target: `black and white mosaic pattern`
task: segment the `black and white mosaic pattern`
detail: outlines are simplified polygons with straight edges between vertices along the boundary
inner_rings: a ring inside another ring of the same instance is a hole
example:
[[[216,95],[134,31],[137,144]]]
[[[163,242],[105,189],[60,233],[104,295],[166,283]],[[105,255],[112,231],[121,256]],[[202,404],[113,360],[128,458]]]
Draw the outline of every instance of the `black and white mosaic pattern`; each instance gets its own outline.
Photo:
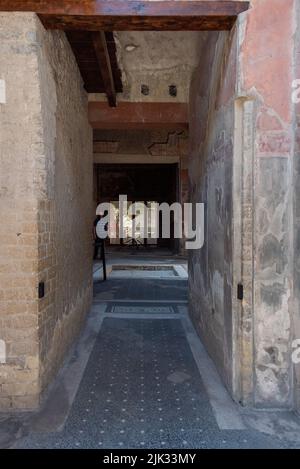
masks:
[[[252,431],[221,431],[218,427],[198,370],[186,338],[180,319],[150,319],[105,318],[63,431],[59,433],[45,434],[32,434],[23,441],[21,446],[29,448],[181,448],[273,447],[272,439]]]

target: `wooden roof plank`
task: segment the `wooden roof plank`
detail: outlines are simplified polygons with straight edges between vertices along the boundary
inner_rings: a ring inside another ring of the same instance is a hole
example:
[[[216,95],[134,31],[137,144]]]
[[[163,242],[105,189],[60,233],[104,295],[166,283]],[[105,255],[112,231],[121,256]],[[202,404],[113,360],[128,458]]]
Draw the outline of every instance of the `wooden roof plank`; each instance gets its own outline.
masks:
[[[72,48],[80,70],[87,91],[93,93],[105,93],[105,87],[99,63],[97,59],[96,53],[93,42],[93,32],[89,31],[67,31],[66,34]],[[118,65],[116,55],[115,42],[109,42],[107,45],[115,88],[117,93],[121,93],[123,91],[121,75]],[[113,33],[106,33],[105,35],[110,41],[114,41]]]
[[[116,92],[111,63],[107,45],[105,33],[102,31],[93,33],[93,44],[98,63],[101,73],[102,79],[109,104],[111,107],[116,107],[117,103]]]

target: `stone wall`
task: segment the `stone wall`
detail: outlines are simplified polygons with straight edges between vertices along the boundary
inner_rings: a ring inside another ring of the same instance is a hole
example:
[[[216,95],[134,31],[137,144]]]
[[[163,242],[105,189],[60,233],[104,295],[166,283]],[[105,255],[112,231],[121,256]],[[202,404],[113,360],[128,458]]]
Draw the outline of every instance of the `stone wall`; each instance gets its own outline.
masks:
[[[203,250],[190,254],[190,291],[193,319],[225,382],[235,398],[243,403],[263,407],[293,407],[292,339],[293,335],[293,264],[292,159],[295,128],[293,124],[293,109],[291,98],[295,42],[295,2],[291,0],[252,0],[250,11],[240,16],[237,26],[227,40],[213,32],[209,34],[201,59],[201,66],[195,75],[191,96],[191,118],[195,124],[192,129],[190,175],[193,200],[206,203],[206,242]],[[240,281],[244,287],[244,301],[237,301],[237,285]]]
[[[253,293],[254,377],[254,394],[253,399],[256,406],[267,407],[288,407],[292,405],[292,386],[291,341],[292,337],[291,308],[293,286],[292,247],[292,190],[293,118],[291,96],[291,85],[293,78],[294,35],[295,29],[294,0],[283,1],[279,0],[253,0],[251,4],[252,8],[247,14],[242,16],[240,24],[240,65],[238,86],[240,94],[254,101],[253,115],[255,123],[253,170],[253,245],[254,249],[253,268],[253,279],[251,286]]]
[[[46,296],[39,304],[40,379],[42,392],[53,379],[74,339],[80,332],[84,318],[90,306],[92,297],[92,270],[93,174],[93,146],[92,130],[88,122],[87,97],[74,56],[64,33],[58,32],[46,32],[43,28],[39,28],[37,41],[41,44],[39,56],[43,121],[43,132],[45,151],[46,177],[44,181],[44,199],[39,201],[39,276],[46,284]]]
[[[45,32],[36,15],[28,14],[2,13],[0,19],[0,78],[5,79],[7,90],[7,103],[0,106],[0,206],[1,214],[0,237],[0,339],[5,341],[7,353],[6,364],[0,364],[0,410],[36,408],[39,404],[42,392],[56,373],[68,348],[78,333],[91,300],[91,264],[92,176],[92,135],[87,119],[87,97],[82,87],[81,78],[67,42],[63,33]],[[38,282],[45,282],[45,298],[38,300]]]
[[[231,318],[232,306],[231,302],[232,290],[232,184],[234,108],[234,92],[235,82],[234,78],[235,62],[234,45],[230,54],[230,46],[234,40],[226,33],[208,33],[201,57],[201,61],[192,81],[190,104],[190,157],[189,174],[191,189],[191,198],[193,202],[205,203],[205,245],[200,251],[190,251],[189,274],[190,308],[193,321],[227,386],[232,390],[232,344],[231,335],[232,331]]]
[[[294,117],[295,135],[294,142],[295,146],[294,151],[294,250],[294,296],[295,300],[293,306],[294,340],[300,340],[300,255],[299,257],[300,249],[300,94],[298,91],[296,102],[294,104]],[[296,80],[300,80],[300,3],[295,1],[297,29],[295,39],[296,49],[295,47],[294,78]],[[300,363],[294,365],[294,375],[295,379],[294,394],[297,410],[300,411]],[[297,88],[300,88],[298,84]]]
[[[0,337],[6,344],[6,364],[0,365],[0,409],[35,407],[38,403],[39,387],[38,301],[37,297],[38,273],[38,201],[40,197],[40,184],[38,174],[44,163],[44,148],[42,138],[42,127],[41,104],[36,37],[37,24],[34,15],[9,14],[1,13],[0,18],[0,78],[6,80],[7,102],[0,105],[0,211],[1,215],[0,236]]]

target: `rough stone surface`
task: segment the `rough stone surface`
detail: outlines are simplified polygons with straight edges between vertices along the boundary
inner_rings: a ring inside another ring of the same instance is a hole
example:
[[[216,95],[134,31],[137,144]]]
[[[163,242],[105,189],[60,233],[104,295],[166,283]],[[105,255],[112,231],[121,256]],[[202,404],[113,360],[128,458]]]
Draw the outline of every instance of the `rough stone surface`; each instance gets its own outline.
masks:
[[[69,346],[77,334],[90,304],[92,269],[91,263],[92,175],[92,135],[87,118],[87,96],[83,90],[80,75],[68,44],[63,33],[46,32],[35,15],[27,14],[2,13],[0,19],[0,45],[1,53],[0,78],[5,79],[7,88],[7,104],[1,105],[0,122],[0,168],[1,214],[0,271],[1,281],[0,338],[6,342],[7,357],[6,364],[0,365],[0,410],[37,408],[42,393],[57,371]],[[38,282],[45,282],[45,298],[38,300]]]

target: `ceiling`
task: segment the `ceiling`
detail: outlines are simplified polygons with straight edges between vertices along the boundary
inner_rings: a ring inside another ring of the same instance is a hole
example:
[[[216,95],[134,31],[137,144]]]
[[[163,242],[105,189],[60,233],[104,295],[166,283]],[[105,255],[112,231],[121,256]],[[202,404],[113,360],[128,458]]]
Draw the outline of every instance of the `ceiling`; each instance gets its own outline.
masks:
[[[179,102],[184,103],[188,102],[190,83],[192,75],[199,62],[202,43],[206,36],[207,32],[198,32],[146,31],[127,31],[114,33],[117,47],[117,55],[119,66],[122,72],[122,78],[124,90],[123,95],[119,96],[119,100],[134,102]]]
[[[105,93],[111,107],[117,107],[117,93],[122,93],[121,72],[122,68],[122,77],[125,82],[127,96],[132,99],[140,95],[140,80],[149,81],[152,94],[146,94],[151,99],[156,99],[155,91],[162,85],[165,93],[166,86],[177,84],[170,82],[176,70],[176,81],[181,73],[184,81],[180,85],[179,95],[181,100],[186,99],[184,91],[185,75],[189,73],[189,63],[185,68],[185,63],[191,52],[190,48],[184,47],[180,56],[182,65],[174,65],[175,42],[162,35],[162,42],[154,44],[151,33],[166,34],[175,31],[186,35],[185,31],[227,31],[232,28],[239,13],[246,11],[249,7],[249,1],[223,0],[197,1],[193,0],[170,1],[110,0],[53,0],[49,1],[39,0],[0,0],[0,11],[36,12],[46,29],[58,29],[66,31],[84,81],[86,89],[89,93]],[[122,36],[118,37],[120,49],[118,56],[124,61],[118,65],[115,40],[112,31],[124,32],[123,40],[126,36],[126,31],[131,31],[135,40],[139,41],[138,47],[132,50],[132,60],[124,54]],[[147,67],[147,62],[156,69],[152,73]],[[145,36],[135,36],[137,31],[144,32]],[[138,84],[135,91],[133,82],[136,76]],[[168,61],[173,59],[173,65],[169,66]],[[177,43],[178,52],[182,45]]]
[[[188,102],[189,87],[193,72],[198,64],[202,45],[207,33],[203,32],[177,32],[149,31],[127,32],[105,32],[105,39],[115,91],[118,95],[118,101],[137,102],[171,102],[184,103]],[[67,31],[66,33],[79,67],[84,83],[85,88],[88,93],[93,95],[93,99],[99,101],[107,101],[107,88],[104,78],[104,73],[107,73],[107,63],[104,67],[104,59],[97,57],[93,36],[95,33],[87,31]]]

